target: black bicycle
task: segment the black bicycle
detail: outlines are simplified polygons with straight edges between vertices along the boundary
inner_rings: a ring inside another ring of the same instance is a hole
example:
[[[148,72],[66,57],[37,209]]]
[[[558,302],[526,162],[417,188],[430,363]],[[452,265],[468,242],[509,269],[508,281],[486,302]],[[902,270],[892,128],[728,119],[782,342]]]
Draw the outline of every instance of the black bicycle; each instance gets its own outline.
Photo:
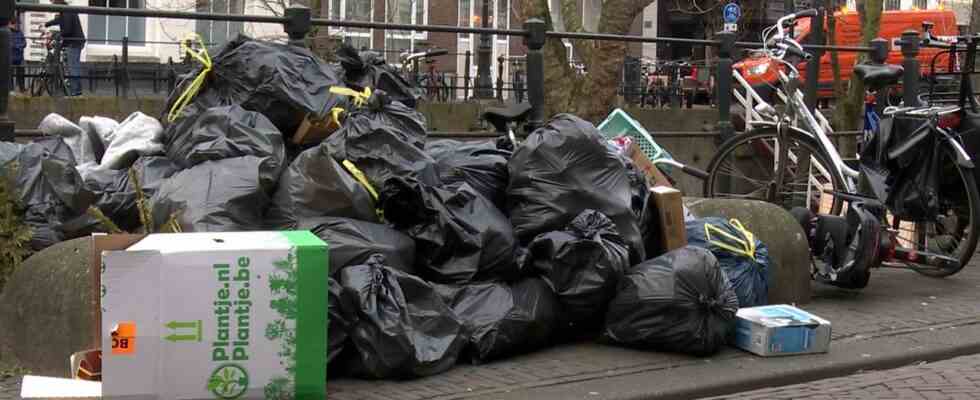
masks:
[[[52,96],[68,96],[69,84],[65,68],[67,64],[67,54],[63,50],[63,42],[60,31],[53,31],[45,35],[45,42],[46,54],[44,63],[39,74],[33,78],[30,87],[30,92],[32,96],[36,97],[44,95],[46,93]]]

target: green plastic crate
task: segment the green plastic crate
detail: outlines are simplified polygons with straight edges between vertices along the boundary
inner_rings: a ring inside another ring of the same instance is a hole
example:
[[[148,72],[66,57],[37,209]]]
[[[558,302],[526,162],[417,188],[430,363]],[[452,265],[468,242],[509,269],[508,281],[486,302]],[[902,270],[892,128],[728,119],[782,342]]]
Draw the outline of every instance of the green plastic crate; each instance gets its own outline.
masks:
[[[621,109],[617,108],[601,123],[598,126],[598,130],[608,139],[613,139],[622,136],[627,136],[633,139],[637,142],[642,152],[654,163],[663,159],[672,159],[671,155],[664,149],[655,142],[649,132],[638,122]]]

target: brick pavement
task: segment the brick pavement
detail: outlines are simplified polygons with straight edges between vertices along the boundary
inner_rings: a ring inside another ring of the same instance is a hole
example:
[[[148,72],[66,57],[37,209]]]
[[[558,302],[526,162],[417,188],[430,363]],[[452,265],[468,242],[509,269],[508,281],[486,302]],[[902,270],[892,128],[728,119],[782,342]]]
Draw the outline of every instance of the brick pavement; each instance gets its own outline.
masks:
[[[727,358],[754,357],[740,351],[730,350],[707,359],[671,354],[637,351],[591,343],[581,343],[547,349],[530,354],[479,366],[461,365],[445,373],[436,376],[404,382],[368,381],[346,378],[329,378],[328,391],[330,400],[391,399],[419,400],[424,399],[456,399],[535,387],[551,386],[649,371],[710,362]],[[910,271],[874,270],[869,287],[861,291],[844,290],[815,284],[813,302],[802,307],[833,322],[834,341],[853,341],[946,325],[980,323],[980,264],[974,262],[958,275],[945,279],[931,279]],[[0,381],[0,400],[11,399],[10,383]]]
[[[910,366],[896,369],[855,374],[850,376],[815,381],[802,384],[764,389],[710,398],[704,400],[726,400],[783,399],[818,400],[897,399],[908,400],[959,400],[980,399],[980,355],[971,355],[928,364]]]

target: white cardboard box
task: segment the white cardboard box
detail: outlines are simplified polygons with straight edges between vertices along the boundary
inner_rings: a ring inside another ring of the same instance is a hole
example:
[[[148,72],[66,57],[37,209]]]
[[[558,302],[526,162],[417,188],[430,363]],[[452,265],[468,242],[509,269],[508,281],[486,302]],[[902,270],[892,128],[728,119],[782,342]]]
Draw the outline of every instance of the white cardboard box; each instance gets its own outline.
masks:
[[[190,399],[282,398],[325,399],[326,366],[328,269],[326,244],[309,232],[243,232],[237,233],[150,234],[125,250],[102,252],[102,303],[103,395],[107,398]]]
[[[829,351],[831,336],[831,322],[790,305],[770,305],[738,309],[737,315],[735,346],[761,356],[795,355],[800,354],[821,353]]]

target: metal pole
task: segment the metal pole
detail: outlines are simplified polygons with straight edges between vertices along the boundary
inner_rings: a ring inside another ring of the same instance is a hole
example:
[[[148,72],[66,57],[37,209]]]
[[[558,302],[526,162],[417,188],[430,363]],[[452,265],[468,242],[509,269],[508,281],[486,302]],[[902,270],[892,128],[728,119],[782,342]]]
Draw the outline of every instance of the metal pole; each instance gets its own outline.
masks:
[[[908,30],[902,33],[901,46],[901,50],[904,57],[903,63],[904,71],[903,85],[904,103],[907,107],[917,105],[918,99],[920,75],[920,64],[917,57],[919,53],[920,44],[919,33],[913,30]]]
[[[116,97],[119,97],[120,93],[120,68],[118,62],[118,57],[115,55],[113,55],[112,72],[115,94]]]
[[[124,36],[122,40],[122,98],[128,98],[129,94],[129,70],[128,47],[128,36]]]
[[[497,85],[497,92],[496,96],[499,101],[503,101],[503,82],[504,64],[504,60],[503,56],[499,56],[497,60],[498,62],[498,69],[496,87]]]
[[[157,62],[156,67],[154,72],[153,85],[153,89],[154,93],[159,93],[159,81],[161,80],[161,76],[162,64],[158,63]]]
[[[172,92],[175,88],[176,84],[176,75],[174,63],[172,57],[168,57],[168,67],[169,65],[168,74],[168,85],[169,89],[168,92]]]
[[[2,83],[0,83],[0,141],[6,141],[11,142],[15,140],[14,122],[8,119],[8,102],[12,75],[11,66],[11,33],[9,29],[9,23],[14,13],[14,0],[6,0],[0,7],[0,78],[2,78]]]
[[[733,64],[732,55],[734,49],[735,37],[734,32],[720,32],[715,35],[720,42],[718,52],[719,56],[718,65],[718,73],[716,81],[717,94],[716,92],[719,115],[718,130],[722,141],[726,140],[734,135],[734,128],[731,122],[730,111],[730,107],[732,92],[732,68]]]
[[[543,49],[546,39],[546,25],[543,20],[534,18],[526,21],[524,27],[528,34],[525,40],[527,48],[526,60],[528,97],[532,110],[526,126],[527,134],[544,124],[545,99],[544,92],[544,62]]]
[[[300,47],[306,47],[306,38],[312,27],[312,18],[310,9],[301,5],[293,5],[286,9],[284,15],[286,19],[284,23],[284,30],[289,37],[289,44]]]
[[[480,99],[493,98],[492,81],[490,74],[492,50],[492,40],[489,34],[484,33],[479,35],[479,43],[477,51],[478,58],[477,62],[478,66],[475,96]],[[490,0],[482,0],[481,20],[483,28],[489,28],[489,14],[490,16],[489,4]]]
[[[806,70],[805,93],[805,100],[807,108],[812,111],[816,109],[818,101],[818,89],[820,73],[821,59],[824,53],[822,49],[811,50],[813,56],[808,62]],[[821,6],[816,17],[811,18],[811,34],[813,39],[813,43],[820,44],[824,44],[824,35],[826,11]]]
[[[465,53],[465,65],[463,82],[464,86],[464,100],[468,100],[470,98],[469,91],[471,79],[471,63],[472,53],[469,49]]]

